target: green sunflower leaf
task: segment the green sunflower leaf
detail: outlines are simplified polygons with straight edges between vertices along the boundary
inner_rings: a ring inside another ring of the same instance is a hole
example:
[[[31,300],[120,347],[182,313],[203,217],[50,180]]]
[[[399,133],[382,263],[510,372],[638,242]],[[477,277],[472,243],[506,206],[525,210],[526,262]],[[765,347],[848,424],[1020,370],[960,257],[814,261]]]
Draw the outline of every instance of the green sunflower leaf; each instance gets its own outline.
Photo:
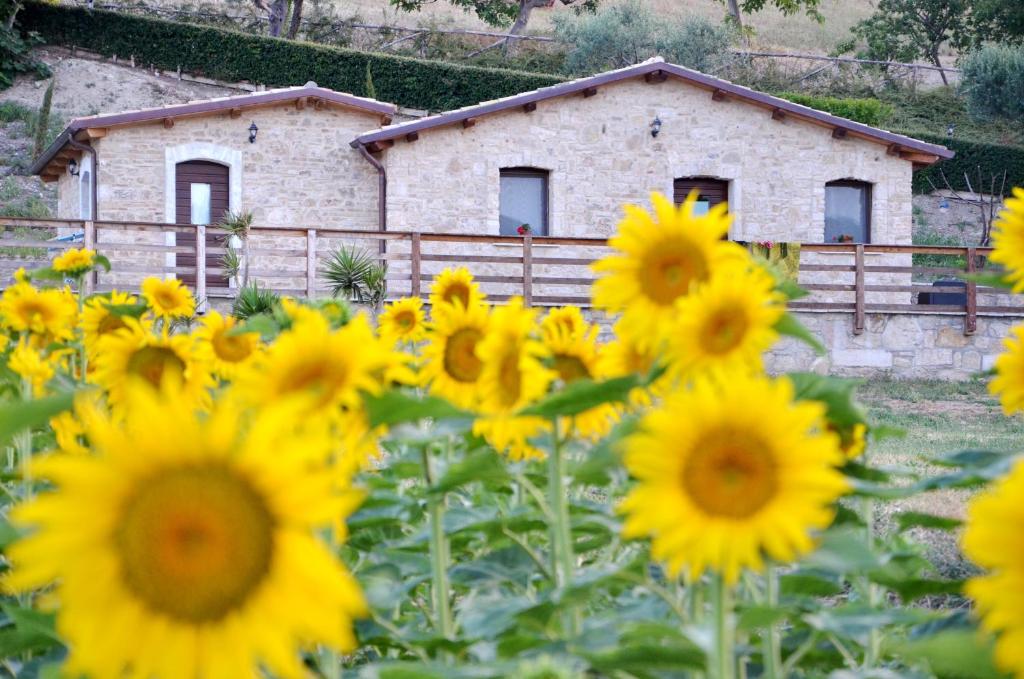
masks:
[[[824,346],[813,333],[794,316],[786,311],[775,325],[774,328],[780,335],[792,337],[803,342],[809,346],[819,355],[824,355],[828,352]]]
[[[439,419],[473,419],[473,414],[456,407],[445,399],[433,396],[419,396],[397,389],[392,389],[377,395],[367,395],[364,399],[371,428],[382,425],[391,426],[402,423],[419,421],[426,418]]]
[[[567,385],[561,390],[550,395],[536,404],[518,412],[519,416],[536,416],[543,417],[570,416],[578,414],[605,403],[621,403],[626,401],[631,390],[641,385],[640,379],[635,374],[597,382],[585,379],[578,380]]]
[[[74,392],[66,392],[27,402],[21,401],[0,405],[0,445],[5,445],[17,434],[23,430],[45,424],[51,417],[71,408],[73,403]]]

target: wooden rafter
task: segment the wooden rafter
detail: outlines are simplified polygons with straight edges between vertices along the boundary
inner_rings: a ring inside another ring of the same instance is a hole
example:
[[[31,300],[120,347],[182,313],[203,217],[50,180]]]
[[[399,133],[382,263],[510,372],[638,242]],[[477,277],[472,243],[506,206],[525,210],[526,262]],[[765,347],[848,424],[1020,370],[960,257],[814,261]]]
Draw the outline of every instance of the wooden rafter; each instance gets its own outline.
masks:
[[[646,82],[651,83],[662,83],[666,81],[669,75],[664,71],[660,70],[656,70],[645,74],[644,78]]]
[[[779,108],[774,108],[772,111],[772,119],[779,121],[786,119],[786,113],[783,109]]]
[[[832,137],[835,139],[845,139],[847,136],[847,130],[844,128],[840,128],[836,127],[838,128],[833,128],[832,133]]]
[[[464,129],[473,127],[476,123],[478,119],[471,117],[463,120],[462,125]]]
[[[588,87],[581,91],[584,98],[588,98],[596,95],[598,91],[598,87]]]
[[[724,90],[715,88],[712,93],[712,100],[718,102],[726,100],[728,98],[727,94]]]
[[[415,131],[406,134],[405,138],[407,142],[416,142],[419,138],[419,133]]]
[[[528,102],[523,105],[523,111],[528,113],[536,110],[537,106],[536,102]]]

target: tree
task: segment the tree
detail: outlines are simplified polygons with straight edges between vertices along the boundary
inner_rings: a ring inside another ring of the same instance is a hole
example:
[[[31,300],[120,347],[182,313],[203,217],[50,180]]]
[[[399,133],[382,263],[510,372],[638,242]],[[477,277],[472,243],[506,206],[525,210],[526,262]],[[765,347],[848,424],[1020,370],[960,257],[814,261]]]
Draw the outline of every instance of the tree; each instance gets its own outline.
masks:
[[[481,19],[492,26],[504,27],[512,23],[508,31],[510,35],[521,35],[526,28],[533,9],[540,7],[551,7],[556,0],[448,0],[451,4],[473,12]],[[578,12],[595,10],[600,0],[557,0],[565,6],[573,5]],[[432,0],[390,0],[392,5],[406,11],[416,11]],[[507,48],[511,39],[504,39],[490,46],[493,47],[504,44]]]
[[[1019,44],[1024,44],[1024,7],[1019,0],[973,0],[974,5],[972,14],[973,22],[972,28],[974,41],[979,44],[985,41],[1005,42]]]
[[[969,21],[972,0],[879,0],[875,14],[854,26],[854,33],[867,42],[869,58],[884,60],[911,61],[916,58],[925,58],[938,67],[942,66],[939,54],[942,45],[948,41],[955,47],[963,47],[971,41],[971,25]],[[944,84],[949,84],[944,71],[939,71]]]
[[[812,17],[820,22],[824,19],[818,11],[820,0],[720,0],[726,3],[730,19],[740,31],[744,31],[744,25],[742,15],[758,12],[768,5],[776,7],[785,15],[792,15],[803,9],[807,15]]]

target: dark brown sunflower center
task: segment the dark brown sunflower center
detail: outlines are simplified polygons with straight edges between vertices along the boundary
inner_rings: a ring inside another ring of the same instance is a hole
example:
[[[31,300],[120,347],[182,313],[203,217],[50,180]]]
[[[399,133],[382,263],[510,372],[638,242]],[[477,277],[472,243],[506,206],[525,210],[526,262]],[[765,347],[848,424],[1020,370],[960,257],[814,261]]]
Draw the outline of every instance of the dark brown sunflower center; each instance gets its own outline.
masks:
[[[585,363],[578,356],[563,354],[555,354],[554,359],[554,367],[563,381],[569,383],[584,378],[592,378],[591,374]]]
[[[699,335],[699,341],[704,350],[712,354],[725,354],[733,350],[743,342],[750,325],[748,317],[742,310],[732,309],[721,309],[714,312],[707,320]]]
[[[121,318],[113,313],[107,312],[99,322],[97,325],[97,334],[102,335],[111,333],[123,328],[127,327]]]
[[[160,387],[164,380],[173,379],[179,382],[183,380],[186,366],[183,360],[171,349],[166,347],[148,346],[138,349],[128,358],[127,369],[128,374],[141,377],[155,387]]]
[[[519,351],[509,351],[502,359],[499,365],[499,373],[498,377],[500,390],[499,394],[502,404],[506,407],[511,407],[519,401],[522,388],[522,376],[519,364]]]
[[[253,351],[253,343],[249,335],[229,335],[226,330],[212,334],[211,343],[215,354],[220,360],[231,363],[241,362],[250,356]]]
[[[162,289],[155,292],[155,298],[158,305],[164,309],[172,309],[180,304],[180,299],[172,290]]]
[[[746,518],[756,513],[774,498],[778,489],[777,466],[772,448],[755,435],[726,428],[710,432],[698,440],[689,454],[683,470],[682,485],[694,504],[709,515],[735,519]]]
[[[478,381],[482,368],[482,363],[475,353],[476,345],[482,338],[482,333],[474,328],[462,328],[453,333],[446,341],[443,362],[445,373],[452,378],[460,382],[471,383]]]
[[[444,291],[442,295],[443,301],[451,303],[457,299],[464,306],[468,306],[470,298],[470,290],[469,286],[461,282],[457,282],[449,285]]]
[[[679,240],[661,243],[651,249],[642,260],[639,278],[641,290],[650,299],[660,305],[670,305],[678,298],[688,294],[692,282],[705,280],[708,275],[708,263],[703,253],[696,245],[686,240]]]
[[[407,331],[413,329],[416,324],[416,318],[414,313],[410,311],[403,311],[396,314],[393,319],[394,323],[402,330]]]
[[[248,481],[229,468],[214,464],[205,464],[165,471],[144,480],[122,506],[115,529],[114,538],[124,584],[148,608],[185,623],[198,624],[220,620],[246,603],[269,572],[273,555],[275,522],[263,498]]]

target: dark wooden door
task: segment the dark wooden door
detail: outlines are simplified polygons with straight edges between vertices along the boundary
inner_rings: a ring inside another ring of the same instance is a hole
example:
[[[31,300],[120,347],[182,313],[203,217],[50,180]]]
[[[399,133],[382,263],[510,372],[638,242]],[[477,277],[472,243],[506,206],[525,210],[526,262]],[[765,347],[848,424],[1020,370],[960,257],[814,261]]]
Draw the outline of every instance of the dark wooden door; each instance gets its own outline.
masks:
[[[188,161],[176,164],[176,224],[207,223],[207,268],[221,267],[222,255],[210,253],[212,248],[221,246],[226,240],[225,235],[215,228],[229,210],[229,167],[209,161]],[[178,267],[195,267],[196,261],[194,252],[177,252],[176,262]],[[195,232],[178,232],[176,240],[177,245],[195,247]],[[207,288],[218,288],[229,287],[225,276],[207,274]],[[193,273],[177,275],[187,285],[194,286],[196,281]]]
[[[696,209],[697,215],[716,205],[722,203],[728,204],[728,181],[704,177],[688,177],[674,180],[674,201],[677,205],[683,203],[692,190],[696,190],[698,194]]]

